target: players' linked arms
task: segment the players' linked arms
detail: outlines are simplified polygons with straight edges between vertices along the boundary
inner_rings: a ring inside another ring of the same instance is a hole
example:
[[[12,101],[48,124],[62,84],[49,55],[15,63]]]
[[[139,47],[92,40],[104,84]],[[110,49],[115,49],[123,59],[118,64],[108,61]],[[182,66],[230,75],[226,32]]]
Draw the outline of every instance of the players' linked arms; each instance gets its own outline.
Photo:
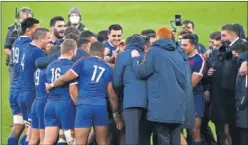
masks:
[[[49,92],[52,88],[64,85],[65,83],[73,80],[78,77],[77,75],[70,70],[68,70],[65,74],[61,76],[53,82],[49,84],[46,84],[46,91]]]

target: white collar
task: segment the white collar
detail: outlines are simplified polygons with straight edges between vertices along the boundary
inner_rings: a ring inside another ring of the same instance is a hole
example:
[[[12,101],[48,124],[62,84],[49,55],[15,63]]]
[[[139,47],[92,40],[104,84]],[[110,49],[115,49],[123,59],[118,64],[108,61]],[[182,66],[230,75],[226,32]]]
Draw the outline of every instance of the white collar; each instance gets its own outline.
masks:
[[[97,56],[92,56],[100,59],[103,59],[101,57]]]
[[[23,35],[19,37],[26,38],[31,38],[28,36]]]
[[[39,48],[41,48],[35,44],[36,43],[31,42],[30,44]]]
[[[231,46],[240,38],[238,37],[232,42],[231,43],[229,46]]]
[[[194,54],[191,56],[189,56],[189,58],[193,58],[197,53],[198,55],[197,49]]]
[[[108,40],[109,45],[113,47],[117,47],[113,45],[112,45],[110,41]]]

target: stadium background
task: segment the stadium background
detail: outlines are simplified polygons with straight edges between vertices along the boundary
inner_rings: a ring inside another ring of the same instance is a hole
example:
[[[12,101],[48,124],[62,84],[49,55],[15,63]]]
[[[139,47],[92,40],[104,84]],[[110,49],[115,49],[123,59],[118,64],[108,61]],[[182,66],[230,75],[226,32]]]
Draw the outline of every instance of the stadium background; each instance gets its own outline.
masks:
[[[4,41],[7,31],[7,27],[14,22],[15,7],[18,6],[18,10],[25,5],[33,10],[35,16],[40,22],[41,27],[49,28],[49,22],[52,17],[60,15],[64,17],[67,21],[69,10],[73,7],[77,7],[81,10],[83,22],[90,31],[97,32],[100,30],[107,29],[110,24],[117,23],[121,24],[124,30],[124,38],[125,38],[135,33],[139,33],[144,29],[150,28],[155,29],[161,26],[166,26],[171,28],[169,21],[173,19],[175,14],[181,14],[183,20],[188,19],[193,20],[196,26],[196,32],[199,36],[201,44],[202,42],[208,48],[208,37],[211,32],[219,30],[223,24],[230,23],[239,23],[243,25],[247,36],[247,28],[248,2],[1,2],[1,77],[1,140],[1,144],[6,144],[7,139],[11,127],[12,119],[11,113],[8,100],[9,88],[10,84],[9,84],[7,68],[5,64],[5,57],[3,49],[4,45]],[[212,123],[211,126],[213,128]]]

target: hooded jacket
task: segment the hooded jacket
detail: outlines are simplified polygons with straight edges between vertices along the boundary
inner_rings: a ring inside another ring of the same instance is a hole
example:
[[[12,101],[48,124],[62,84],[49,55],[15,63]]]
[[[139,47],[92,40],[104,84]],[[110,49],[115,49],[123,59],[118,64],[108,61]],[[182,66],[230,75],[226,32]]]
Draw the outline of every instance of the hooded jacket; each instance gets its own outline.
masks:
[[[148,101],[148,106],[147,119],[150,121],[164,123],[175,123],[184,124],[185,118],[186,99],[185,90],[185,73],[186,71],[184,66],[185,64],[183,58],[180,53],[176,51],[176,47],[173,41],[169,39],[161,39],[154,42],[146,57],[145,61],[142,63],[140,63],[140,58],[137,57],[133,58],[133,66],[137,77],[142,79],[146,79],[147,83]]]
[[[137,107],[146,108],[147,106],[147,96],[146,81],[144,80],[137,79],[135,73],[132,66],[132,62],[131,51],[133,50],[137,50],[140,52],[142,59],[144,56],[144,41],[141,37],[137,36],[133,36],[128,43],[126,47],[125,51],[122,52],[118,54],[117,59],[114,70],[113,76],[113,80],[114,86],[118,94],[120,94],[123,89],[123,96],[124,94],[123,101],[123,109],[126,109],[132,107]]]

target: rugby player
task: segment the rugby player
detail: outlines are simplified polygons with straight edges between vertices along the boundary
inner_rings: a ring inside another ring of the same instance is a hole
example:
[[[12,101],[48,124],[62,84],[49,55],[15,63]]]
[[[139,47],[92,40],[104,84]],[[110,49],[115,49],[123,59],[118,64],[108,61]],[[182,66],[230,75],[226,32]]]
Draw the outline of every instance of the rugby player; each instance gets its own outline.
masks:
[[[100,145],[107,145],[108,125],[108,121],[107,102],[106,98],[107,92],[112,108],[113,116],[119,130],[122,128],[123,124],[121,120],[117,111],[118,104],[117,103],[117,97],[113,88],[112,79],[112,70],[109,65],[102,60],[104,56],[104,45],[98,42],[94,42],[91,46],[89,54],[90,53],[91,57],[79,59],[67,73],[56,80],[53,83],[47,84],[46,89],[52,91],[51,89],[63,85],[67,82],[71,81],[78,78],[78,90],[77,107],[75,121],[75,130],[76,144],[86,144],[92,126],[95,130],[97,143]]]

